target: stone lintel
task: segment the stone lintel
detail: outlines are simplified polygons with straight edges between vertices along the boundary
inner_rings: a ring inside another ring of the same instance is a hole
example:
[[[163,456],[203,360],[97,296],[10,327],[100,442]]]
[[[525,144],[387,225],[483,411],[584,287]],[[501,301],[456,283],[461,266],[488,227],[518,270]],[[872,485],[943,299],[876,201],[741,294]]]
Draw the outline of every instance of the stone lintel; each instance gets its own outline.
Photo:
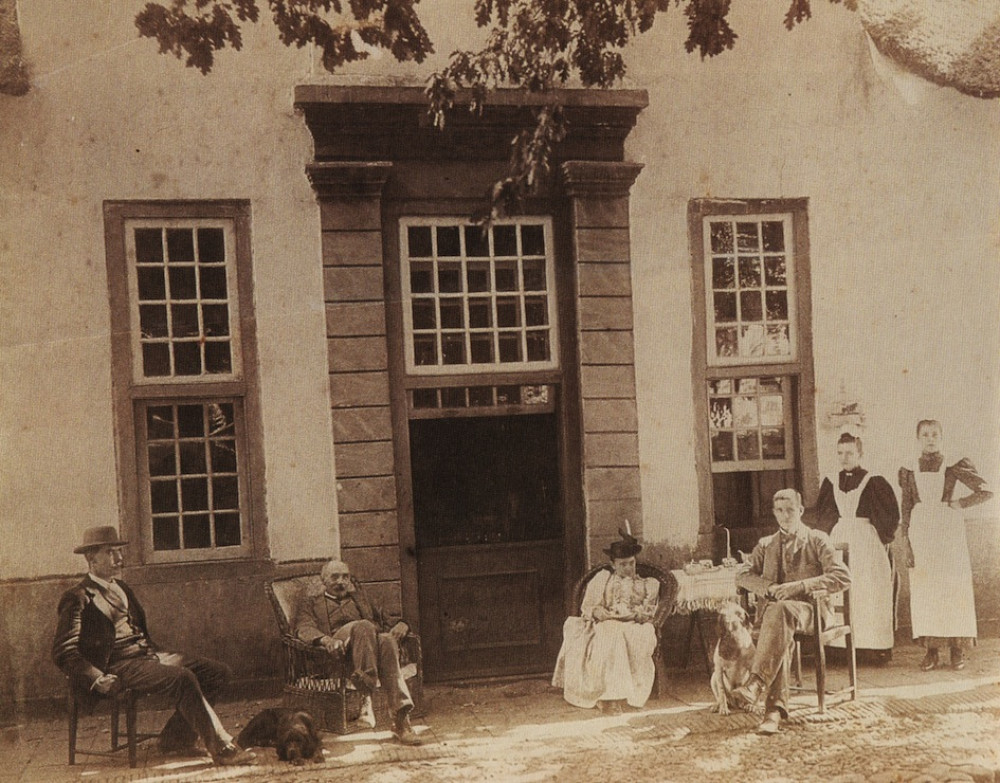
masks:
[[[642,163],[581,160],[570,160],[562,163],[560,167],[561,176],[565,191],[571,197],[594,197],[607,198],[627,196],[632,185],[643,167]]]
[[[314,190],[320,200],[345,199],[370,199],[379,198],[392,168],[392,163],[384,161],[320,161],[311,163],[306,166],[306,173]]]

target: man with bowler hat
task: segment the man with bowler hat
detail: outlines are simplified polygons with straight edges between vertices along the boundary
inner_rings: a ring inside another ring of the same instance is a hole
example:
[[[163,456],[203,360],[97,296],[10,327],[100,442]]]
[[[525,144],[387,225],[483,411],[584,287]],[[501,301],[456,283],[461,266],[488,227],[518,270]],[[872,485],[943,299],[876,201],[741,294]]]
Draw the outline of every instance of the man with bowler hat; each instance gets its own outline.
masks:
[[[199,735],[216,765],[247,764],[254,757],[240,749],[222,725],[210,703],[230,678],[230,669],[225,665],[208,659],[160,650],[150,637],[143,608],[130,588],[121,579],[126,541],[122,540],[113,526],[87,528],[75,553],[84,555],[88,564],[88,574],[80,583],[64,593],[58,606],[58,623],[52,647],[52,659],[67,676],[85,704],[127,688],[139,693],[166,693],[177,708],[160,733],[159,744],[161,752],[189,755],[203,755],[195,746]]]

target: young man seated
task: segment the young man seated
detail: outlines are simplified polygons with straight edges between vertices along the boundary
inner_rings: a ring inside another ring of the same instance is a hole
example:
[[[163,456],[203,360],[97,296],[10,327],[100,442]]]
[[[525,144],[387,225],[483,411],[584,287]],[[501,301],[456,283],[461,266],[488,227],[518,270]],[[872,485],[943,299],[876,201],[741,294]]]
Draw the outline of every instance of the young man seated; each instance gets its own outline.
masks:
[[[783,663],[793,645],[795,632],[811,629],[814,621],[812,604],[807,601],[810,593],[821,590],[837,592],[849,587],[851,578],[847,567],[837,559],[836,551],[826,533],[809,528],[802,522],[803,506],[800,493],[793,489],[781,489],[773,495],[773,513],[780,528],[777,532],[761,539],[752,552],[749,570],[737,576],[737,584],[759,598],[757,613],[760,630],[749,681],[733,693],[746,707],[753,707],[765,694],[765,715],[757,731],[762,734],[777,734],[782,717],[787,718],[787,685]]]
[[[410,629],[404,621],[390,621],[382,608],[372,601],[352,578],[348,564],[338,560],[330,560],[320,572],[325,592],[317,596],[304,596],[296,613],[296,635],[304,642],[321,646],[332,653],[346,648],[353,684],[363,696],[361,720],[374,727],[375,719],[371,701],[371,692],[380,685],[386,693],[394,717],[392,730],[395,740],[405,745],[420,745],[421,741],[410,726],[409,714],[413,707],[413,701],[400,669],[398,644]]]

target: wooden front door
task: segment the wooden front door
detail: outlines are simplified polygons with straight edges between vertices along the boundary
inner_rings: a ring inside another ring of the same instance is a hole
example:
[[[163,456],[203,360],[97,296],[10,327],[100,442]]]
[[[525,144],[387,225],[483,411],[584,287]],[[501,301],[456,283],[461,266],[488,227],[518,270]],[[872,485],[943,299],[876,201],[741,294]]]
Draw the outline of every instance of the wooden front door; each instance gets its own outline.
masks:
[[[551,671],[559,648],[563,618],[564,549],[559,456],[559,420],[551,400],[547,398],[542,404],[508,407],[504,414],[409,420],[409,433],[421,629],[426,677],[436,680]]]

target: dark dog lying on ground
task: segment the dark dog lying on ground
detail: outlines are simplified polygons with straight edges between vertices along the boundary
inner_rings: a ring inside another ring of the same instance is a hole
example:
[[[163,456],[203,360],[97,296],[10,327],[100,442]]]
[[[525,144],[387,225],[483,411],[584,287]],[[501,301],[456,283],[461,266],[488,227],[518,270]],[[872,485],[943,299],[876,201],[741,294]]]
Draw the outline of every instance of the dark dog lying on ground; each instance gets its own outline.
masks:
[[[258,747],[275,747],[279,759],[299,766],[308,760],[318,763],[324,761],[321,742],[310,714],[288,708],[270,708],[262,711],[253,717],[237,738],[236,742],[241,748]]]
[[[738,706],[732,694],[735,689],[745,684],[749,678],[755,651],[755,646],[751,634],[751,625],[746,611],[735,602],[727,602],[720,609],[718,615],[718,640],[713,657],[714,670],[711,679],[711,688],[716,700],[713,710],[723,715],[729,714],[730,708]]]

